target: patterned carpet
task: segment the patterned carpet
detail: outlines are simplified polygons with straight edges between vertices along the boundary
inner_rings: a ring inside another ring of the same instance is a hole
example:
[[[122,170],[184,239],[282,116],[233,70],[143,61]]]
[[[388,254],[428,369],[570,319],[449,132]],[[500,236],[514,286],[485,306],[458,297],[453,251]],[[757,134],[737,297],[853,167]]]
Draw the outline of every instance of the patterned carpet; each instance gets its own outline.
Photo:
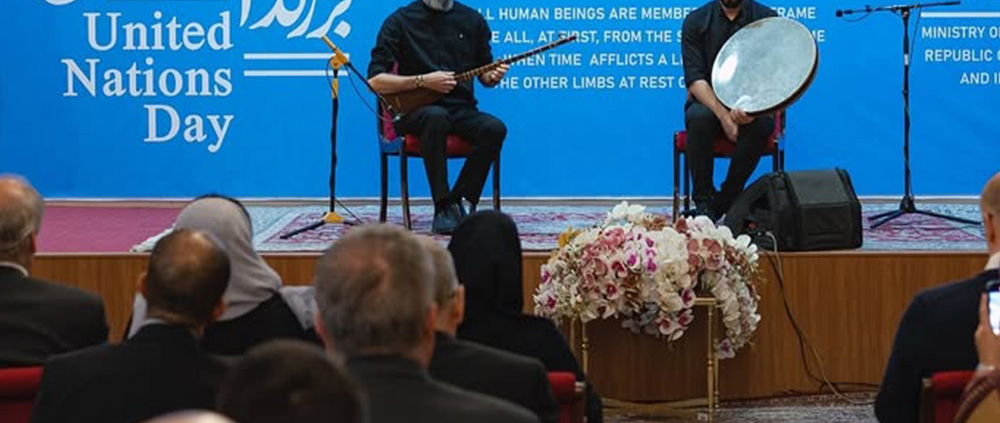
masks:
[[[863,250],[982,250],[984,246],[982,231],[980,225],[963,225],[936,218],[919,215],[908,215],[876,230],[869,229],[866,218]],[[328,225],[286,240],[280,239],[280,235],[317,221],[326,209],[320,206],[277,207],[262,206],[249,208],[255,227],[254,242],[259,251],[277,252],[284,251],[321,251],[350,228],[342,225]],[[558,234],[570,227],[588,227],[601,220],[609,208],[605,206],[507,206],[503,211],[513,216],[521,231],[522,243],[525,250],[547,251],[555,248]],[[971,204],[929,204],[921,206],[928,210],[978,220],[979,216],[978,206]],[[432,216],[430,206],[412,207],[414,231],[428,235]],[[365,222],[376,222],[378,218],[378,206],[351,207],[354,214]],[[896,204],[878,203],[863,205],[865,216],[896,209]],[[403,224],[399,207],[390,208],[389,222]],[[154,237],[134,247],[134,251],[148,251],[158,237]],[[653,213],[670,214],[670,209],[663,207],[648,210]],[[436,236],[445,242],[447,237]],[[344,210],[338,210],[342,214],[348,215]]]
[[[789,423],[876,423],[873,407],[874,392],[848,394],[851,403],[830,395],[811,395],[738,402],[725,402],[714,418],[715,423],[770,423],[774,422]],[[704,415],[696,417],[668,417],[663,415],[657,416],[647,413],[608,409],[605,412],[605,421],[609,423],[677,423],[706,420]]]

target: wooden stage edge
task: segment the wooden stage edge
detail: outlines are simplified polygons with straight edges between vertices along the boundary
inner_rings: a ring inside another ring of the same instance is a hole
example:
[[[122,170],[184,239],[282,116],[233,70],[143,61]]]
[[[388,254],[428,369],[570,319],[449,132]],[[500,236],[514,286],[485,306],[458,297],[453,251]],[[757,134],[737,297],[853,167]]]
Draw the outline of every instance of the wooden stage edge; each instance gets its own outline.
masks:
[[[898,321],[913,295],[921,289],[972,276],[982,270],[988,255],[984,252],[892,252],[846,251],[782,254],[787,300],[804,333],[816,348],[832,381],[879,384]],[[629,401],[661,401],[700,397],[705,391],[705,345],[703,315],[697,315],[695,324],[680,342],[671,346],[653,338],[628,333],[613,321],[588,324],[590,339],[590,376],[602,396]],[[783,307],[781,290],[768,260],[763,256],[760,263],[764,279],[760,289],[762,321],[753,345],[721,363],[721,396],[726,399],[768,397],[792,391],[815,392],[820,386],[808,378],[801,360],[797,338]],[[146,254],[57,254],[38,254],[31,273],[39,278],[66,283],[103,296],[113,340],[120,338],[131,309],[136,280],[146,267]],[[283,253],[264,256],[286,282],[292,284],[310,284],[317,253]],[[546,252],[525,253],[525,305],[531,307],[530,295],[539,282],[538,270],[548,257]]]

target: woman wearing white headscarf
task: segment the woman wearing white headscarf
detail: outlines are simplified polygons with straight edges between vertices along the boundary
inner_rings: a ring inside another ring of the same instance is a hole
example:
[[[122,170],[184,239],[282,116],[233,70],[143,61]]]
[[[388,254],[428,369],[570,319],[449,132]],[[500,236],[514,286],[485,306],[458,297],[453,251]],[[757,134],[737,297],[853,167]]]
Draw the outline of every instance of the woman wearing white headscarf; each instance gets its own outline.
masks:
[[[283,287],[280,277],[263,259],[253,247],[251,221],[246,209],[235,199],[214,195],[197,198],[182,210],[174,225],[174,229],[186,228],[203,230],[216,236],[221,242],[229,257],[231,265],[231,277],[223,298],[226,310],[219,320],[206,328],[202,341],[203,348],[216,354],[233,355],[241,354],[258,344],[277,338],[293,338],[317,341],[312,326],[312,317],[315,307],[311,292],[312,287]],[[136,294],[128,336],[134,334],[146,321],[146,301],[141,295]]]

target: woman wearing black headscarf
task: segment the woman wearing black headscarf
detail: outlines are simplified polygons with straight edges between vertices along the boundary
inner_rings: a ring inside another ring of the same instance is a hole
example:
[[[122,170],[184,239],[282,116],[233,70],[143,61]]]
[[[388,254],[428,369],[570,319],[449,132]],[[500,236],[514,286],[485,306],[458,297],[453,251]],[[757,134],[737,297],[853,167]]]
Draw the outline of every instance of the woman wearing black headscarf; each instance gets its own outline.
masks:
[[[469,216],[456,228],[449,246],[460,282],[464,285],[466,305],[464,320],[458,330],[459,338],[538,359],[551,371],[573,372],[579,381],[586,381],[585,376],[565,340],[550,319],[523,314],[522,250],[516,225],[508,215],[492,211],[484,211]],[[588,423],[603,421],[601,400],[593,391],[588,381],[586,411]]]

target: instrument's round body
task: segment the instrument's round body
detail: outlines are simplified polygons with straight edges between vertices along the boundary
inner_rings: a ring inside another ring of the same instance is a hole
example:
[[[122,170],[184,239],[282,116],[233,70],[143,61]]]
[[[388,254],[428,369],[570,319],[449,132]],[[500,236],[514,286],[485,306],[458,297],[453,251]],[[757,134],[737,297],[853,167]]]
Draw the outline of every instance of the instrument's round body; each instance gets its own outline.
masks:
[[[772,17],[756,21],[741,29],[726,42],[716,58],[712,70],[712,86],[719,100],[728,107],[740,109],[750,114],[763,114],[786,108],[800,97],[812,82],[818,66],[818,46],[810,31],[800,23],[786,18]]]

